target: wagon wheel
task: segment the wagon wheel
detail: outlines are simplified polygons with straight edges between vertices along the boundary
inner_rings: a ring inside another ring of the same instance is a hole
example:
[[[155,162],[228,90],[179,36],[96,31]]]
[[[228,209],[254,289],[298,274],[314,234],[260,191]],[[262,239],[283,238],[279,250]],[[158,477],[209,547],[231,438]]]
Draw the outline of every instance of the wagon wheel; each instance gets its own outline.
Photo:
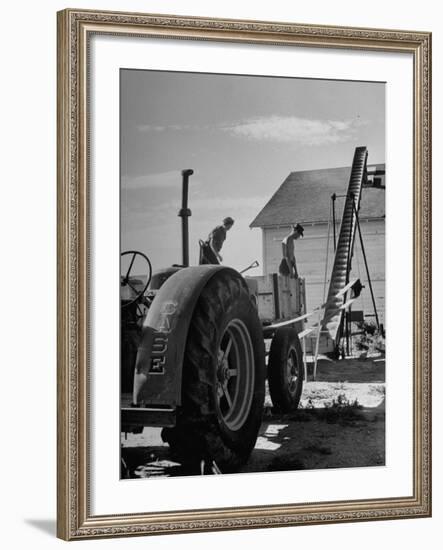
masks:
[[[120,264],[122,270],[124,261],[122,259],[126,256],[130,256],[129,266],[124,270],[124,274],[121,274],[120,282],[121,288],[121,295],[129,291],[131,296],[128,298],[122,298],[122,307],[127,307],[138,301],[144,294],[149,285],[152,275],[152,267],[150,261],[146,255],[137,251],[126,251],[121,254],[121,260]],[[134,286],[134,282],[130,280],[131,273],[133,269],[136,259],[140,259],[142,263],[144,273],[146,273],[146,282],[141,289]]]
[[[303,356],[301,346],[296,329],[289,327],[283,327],[277,330],[271,343],[268,366],[268,375],[269,389],[273,405],[283,413],[287,413],[295,411],[298,407],[302,391],[303,383]]]

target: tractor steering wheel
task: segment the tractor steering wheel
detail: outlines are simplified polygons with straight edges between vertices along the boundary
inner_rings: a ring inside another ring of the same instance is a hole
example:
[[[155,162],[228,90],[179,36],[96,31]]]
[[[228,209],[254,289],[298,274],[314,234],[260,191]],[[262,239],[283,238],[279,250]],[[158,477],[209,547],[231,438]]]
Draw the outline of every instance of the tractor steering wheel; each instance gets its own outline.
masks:
[[[131,251],[133,250],[121,253],[121,271],[123,268],[123,257],[128,256],[132,256],[125,274],[121,274],[121,293],[122,295],[123,289],[130,290],[132,295],[129,299],[122,299],[122,307],[127,307],[138,301],[144,294],[150,283],[152,275],[152,267],[150,261],[146,255],[138,251]],[[146,273],[146,283],[141,287],[136,288],[134,279],[132,282],[130,279],[131,272],[133,269],[136,259],[142,261],[137,263],[143,265],[143,274]]]

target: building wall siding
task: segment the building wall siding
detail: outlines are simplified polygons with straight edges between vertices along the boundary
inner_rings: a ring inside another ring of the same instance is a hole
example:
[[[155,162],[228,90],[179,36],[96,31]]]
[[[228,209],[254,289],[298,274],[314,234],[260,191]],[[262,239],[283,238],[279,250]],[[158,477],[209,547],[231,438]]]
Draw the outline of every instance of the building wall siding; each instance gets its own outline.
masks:
[[[307,308],[308,312],[323,302],[328,225],[326,224],[305,225],[304,237],[295,242],[295,253],[299,275],[305,279]],[[365,250],[380,322],[384,323],[385,293],[385,220],[366,221],[362,220],[361,225]],[[265,275],[277,272],[282,258],[281,240],[289,233],[290,227],[263,228],[263,271]],[[359,299],[352,308],[358,310],[362,309],[369,322],[373,317],[373,307],[360,244],[357,234],[355,243],[351,277],[359,277],[365,286]],[[329,255],[326,290],[326,296],[334,258],[332,229],[331,227],[329,243]],[[337,224],[337,239],[339,228]]]

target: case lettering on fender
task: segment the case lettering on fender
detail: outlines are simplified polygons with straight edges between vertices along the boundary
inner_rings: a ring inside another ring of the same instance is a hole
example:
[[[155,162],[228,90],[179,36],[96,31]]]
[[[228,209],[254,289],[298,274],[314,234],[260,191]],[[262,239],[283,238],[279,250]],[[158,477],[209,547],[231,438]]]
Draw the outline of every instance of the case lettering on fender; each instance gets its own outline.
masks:
[[[171,332],[172,326],[172,318],[175,314],[179,305],[175,302],[171,301],[165,301],[161,307],[156,329],[157,330],[163,333],[167,333]]]
[[[168,349],[168,336],[163,333],[155,333],[153,339],[151,355],[151,363],[150,365],[149,374],[164,374],[164,369],[166,362],[165,355]]]

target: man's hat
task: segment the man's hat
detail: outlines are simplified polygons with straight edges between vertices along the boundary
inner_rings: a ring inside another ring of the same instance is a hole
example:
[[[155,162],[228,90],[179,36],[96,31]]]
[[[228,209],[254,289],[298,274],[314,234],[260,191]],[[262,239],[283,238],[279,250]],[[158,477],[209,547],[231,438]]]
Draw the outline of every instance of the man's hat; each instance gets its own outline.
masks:
[[[298,223],[295,225],[293,225],[293,230],[296,231],[303,237],[304,229],[304,227]]]
[[[229,217],[224,218],[223,220],[223,224],[226,225],[233,225],[234,223],[234,219],[228,216]]]

